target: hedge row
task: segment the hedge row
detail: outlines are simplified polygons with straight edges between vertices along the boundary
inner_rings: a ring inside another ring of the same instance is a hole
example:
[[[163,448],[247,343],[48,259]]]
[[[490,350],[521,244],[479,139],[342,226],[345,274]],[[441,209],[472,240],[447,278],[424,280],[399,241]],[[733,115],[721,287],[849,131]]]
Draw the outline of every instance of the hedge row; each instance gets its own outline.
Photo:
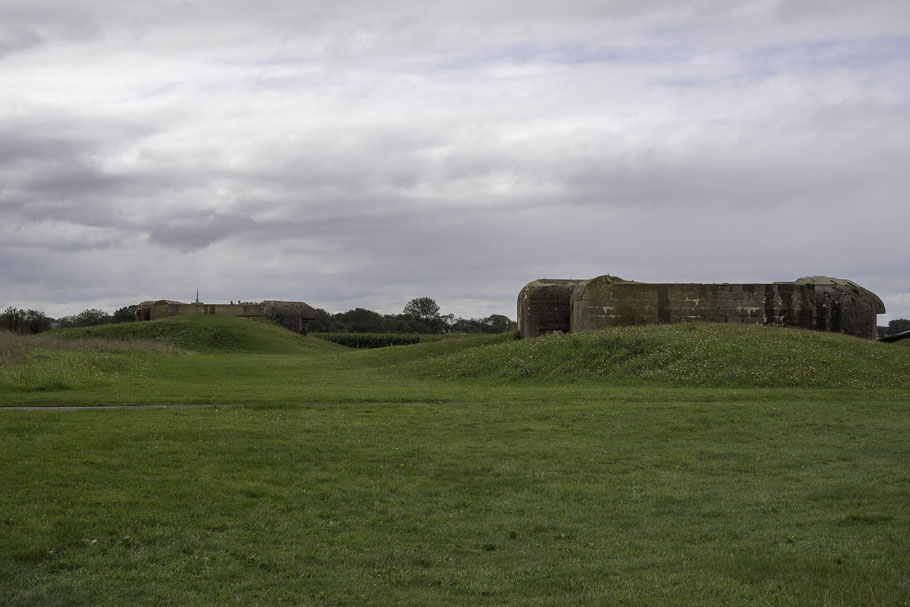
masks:
[[[422,341],[421,336],[417,335],[403,334],[382,334],[360,333],[314,333],[313,336],[351,348],[363,349],[370,348],[377,348],[391,346],[416,344]]]

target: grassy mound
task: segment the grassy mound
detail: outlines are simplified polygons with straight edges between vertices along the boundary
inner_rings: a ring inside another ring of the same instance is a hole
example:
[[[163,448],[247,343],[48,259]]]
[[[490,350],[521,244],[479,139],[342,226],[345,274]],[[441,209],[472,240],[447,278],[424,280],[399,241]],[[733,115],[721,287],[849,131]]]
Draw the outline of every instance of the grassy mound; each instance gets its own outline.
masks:
[[[265,319],[228,317],[215,315],[186,315],[170,317],[153,321],[104,325],[100,326],[66,329],[53,333],[58,337],[66,339],[99,338],[129,341],[138,340],[149,340],[165,343],[182,349],[203,352],[229,352],[287,354],[344,349],[339,346],[316,339],[301,336]]]
[[[610,380],[623,383],[644,383],[712,387],[816,387],[893,388],[910,387],[910,349],[837,334],[752,325],[692,324],[610,328],[586,333],[554,336],[476,346],[441,355],[432,351],[433,344],[426,344],[424,355],[420,359],[401,363],[400,367],[416,375],[445,379],[511,380],[536,379],[549,381]]]

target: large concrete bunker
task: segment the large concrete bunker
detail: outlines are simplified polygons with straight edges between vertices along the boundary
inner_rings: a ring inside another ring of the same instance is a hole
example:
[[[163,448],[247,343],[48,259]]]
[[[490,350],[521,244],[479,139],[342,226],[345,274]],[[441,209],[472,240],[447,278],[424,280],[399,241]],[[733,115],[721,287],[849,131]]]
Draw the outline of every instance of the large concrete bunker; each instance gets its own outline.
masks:
[[[575,287],[586,281],[579,279],[542,279],[531,282],[520,291],[518,298],[518,310],[517,317],[519,330],[522,337],[534,337],[544,334],[558,332],[565,333],[571,331],[571,298]]]
[[[518,324],[522,337],[531,337],[547,333],[585,331],[610,326],[689,322],[713,322],[775,325],[844,333],[865,338],[876,338],[876,315],[885,312],[884,304],[875,294],[849,280],[826,277],[808,277],[789,282],[735,284],[727,283],[706,284],[694,283],[641,283],[606,275],[588,280],[539,280],[529,283],[521,290],[518,300]]]
[[[266,317],[273,318],[287,328],[303,335],[307,334],[307,327],[315,318],[315,310],[306,303],[268,300],[256,303],[218,304],[188,303],[166,300],[158,300],[139,303],[136,314],[137,320],[142,321],[154,320],[174,315],[207,314],[240,317]]]

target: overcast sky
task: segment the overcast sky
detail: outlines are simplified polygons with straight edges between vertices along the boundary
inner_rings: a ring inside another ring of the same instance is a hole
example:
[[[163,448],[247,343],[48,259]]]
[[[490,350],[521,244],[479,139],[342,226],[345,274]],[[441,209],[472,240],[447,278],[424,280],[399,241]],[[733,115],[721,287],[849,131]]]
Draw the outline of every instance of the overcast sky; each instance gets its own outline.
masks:
[[[359,306],[396,314],[412,297],[429,296],[455,316],[515,315],[515,300],[522,285],[537,278],[587,278],[608,273],[632,280],[666,282],[771,282],[818,274],[849,278],[881,295],[889,312],[878,320],[910,316],[910,3],[905,0],[433,0],[0,0],[0,305],[41,309],[54,316],[163,298],[214,302],[269,299],[301,300],[334,312]]]

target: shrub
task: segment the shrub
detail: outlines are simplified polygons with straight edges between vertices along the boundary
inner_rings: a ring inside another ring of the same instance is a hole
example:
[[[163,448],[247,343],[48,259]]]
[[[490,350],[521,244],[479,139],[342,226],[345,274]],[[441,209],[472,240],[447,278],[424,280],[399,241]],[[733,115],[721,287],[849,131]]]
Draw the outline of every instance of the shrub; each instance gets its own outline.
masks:
[[[328,341],[351,348],[362,349],[380,348],[389,346],[406,345],[416,344],[421,342],[421,337],[416,335],[398,334],[343,333],[330,333],[328,334],[320,334],[315,336]]]
[[[42,312],[30,309],[24,310],[12,307],[8,307],[4,312],[0,313],[0,328],[13,332],[23,334],[35,334],[40,333],[49,329],[51,325],[51,319]]]

